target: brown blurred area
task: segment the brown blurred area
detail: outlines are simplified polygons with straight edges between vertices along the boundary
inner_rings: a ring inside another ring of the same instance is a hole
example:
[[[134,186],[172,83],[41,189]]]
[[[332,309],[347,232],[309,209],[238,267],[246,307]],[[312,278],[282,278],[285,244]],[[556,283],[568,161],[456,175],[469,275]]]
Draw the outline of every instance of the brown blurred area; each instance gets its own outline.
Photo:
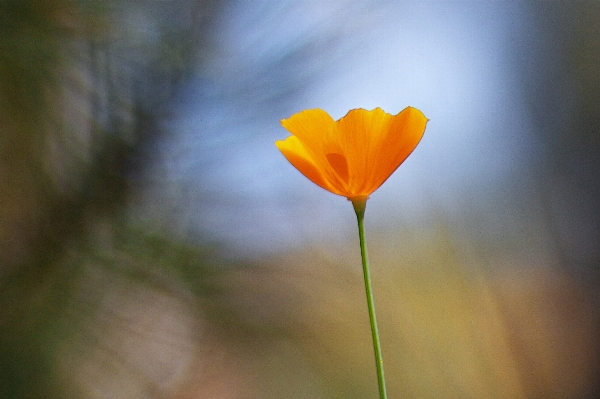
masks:
[[[376,396],[376,380],[357,242],[350,238],[341,251],[308,248],[248,262],[228,259],[226,246],[201,244],[139,221],[132,214],[161,137],[170,134],[164,123],[172,116],[176,95],[203,61],[207,36],[225,6],[221,1],[115,2],[3,0],[0,13],[0,398],[359,398]],[[532,19],[556,57],[544,70],[546,50],[540,47],[539,63],[521,61],[524,96],[530,101],[532,118],[538,125],[540,152],[512,190],[527,185],[527,193],[509,210],[524,214],[519,232],[490,243],[478,236],[481,218],[467,212],[462,231],[433,211],[431,227],[422,231],[368,231],[375,294],[390,397],[423,398],[478,398],[591,399],[600,397],[600,331],[597,288],[600,269],[600,69],[600,10],[597,2],[532,6]],[[552,244],[544,257],[534,258],[514,242],[528,242],[527,233],[541,231]],[[562,118],[551,118],[567,92],[573,108]]]

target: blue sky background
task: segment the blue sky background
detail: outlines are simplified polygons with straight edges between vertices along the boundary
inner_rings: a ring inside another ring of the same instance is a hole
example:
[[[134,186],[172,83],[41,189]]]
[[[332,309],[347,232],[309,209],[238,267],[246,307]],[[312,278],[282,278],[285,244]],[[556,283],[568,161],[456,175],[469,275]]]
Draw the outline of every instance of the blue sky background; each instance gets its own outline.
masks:
[[[430,120],[423,140],[413,154],[371,198],[367,210],[367,226],[372,229],[419,226],[442,214],[451,219],[463,217],[477,203],[485,208],[497,206],[490,199],[515,188],[510,186],[524,175],[541,150],[533,130],[531,117],[523,92],[521,69],[541,43],[531,11],[534,4],[523,2],[432,2],[290,1],[266,2],[231,2],[214,24],[208,46],[191,85],[182,95],[171,126],[173,134],[160,145],[162,160],[157,167],[158,185],[150,206],[159,218],[172,219],[182,232],[206,235],[243,254],[264,254],[306,245],[317,246],[355,235],[354,213],[345,199],[328,193],[307,180],[286,161],[272,143],[289,135],[278,122],[303,109],[320,107],[338,119],[351,109],[380,107],[393,114],[410,105],[421,109]],[[491,218],[483,223],[493,230],[499,228]]]

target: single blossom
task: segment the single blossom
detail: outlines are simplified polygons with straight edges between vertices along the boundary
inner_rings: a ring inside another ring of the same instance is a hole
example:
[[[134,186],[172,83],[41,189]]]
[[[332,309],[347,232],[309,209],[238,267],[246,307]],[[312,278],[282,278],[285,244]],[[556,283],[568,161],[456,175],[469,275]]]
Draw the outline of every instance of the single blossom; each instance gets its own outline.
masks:
[[[335,194],[346,197],[351,200],[364,200],[385,182],[413,151],[422,138],[428,120],[421,111],[412,107],[408,107],[396,115],[391,115],[379,108],[373,110],[353,109],[338,121],[334,121],[329,114],[320,109],[305,110],[281,121],[282,126],[293,135],[284,140],[277,141],[275,144],[292,165],[317,185]]]

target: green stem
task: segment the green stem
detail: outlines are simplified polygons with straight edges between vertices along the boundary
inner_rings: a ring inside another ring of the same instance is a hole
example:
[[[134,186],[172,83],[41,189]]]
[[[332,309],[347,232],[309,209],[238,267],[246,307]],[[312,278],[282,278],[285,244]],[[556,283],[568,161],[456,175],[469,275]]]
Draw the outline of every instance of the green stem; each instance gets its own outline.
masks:
[[[367,301],[372,335],[375,358],[379,389],[380,399],[385,399],[387,398],[383,365],[383,361],[379,336],[376,318],[375,306],[372,292],[372,288],[369,265],[366,245],[364,233],[364,214],[366,206],[366,198],[357,198],[351,200],[357,217],[362,262]]]

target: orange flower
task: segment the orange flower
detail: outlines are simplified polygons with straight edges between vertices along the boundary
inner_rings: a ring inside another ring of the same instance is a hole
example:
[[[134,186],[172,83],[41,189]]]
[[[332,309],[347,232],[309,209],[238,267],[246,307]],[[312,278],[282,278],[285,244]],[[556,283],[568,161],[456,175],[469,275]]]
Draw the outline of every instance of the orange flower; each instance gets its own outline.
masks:
[[[350,200],[364,200],[385,182],[413,151],[423,136],[428,119],[416,108],[408,107],[393,117],[379,108],[370,111],[363,109],[355,109],[336,122],[324,111],[320,109],[305,110],[281,121],[282,126],[293,134],[288,139],[277,141],[275,144],[292,165],[317,185],[335,194],[346,197]]]

